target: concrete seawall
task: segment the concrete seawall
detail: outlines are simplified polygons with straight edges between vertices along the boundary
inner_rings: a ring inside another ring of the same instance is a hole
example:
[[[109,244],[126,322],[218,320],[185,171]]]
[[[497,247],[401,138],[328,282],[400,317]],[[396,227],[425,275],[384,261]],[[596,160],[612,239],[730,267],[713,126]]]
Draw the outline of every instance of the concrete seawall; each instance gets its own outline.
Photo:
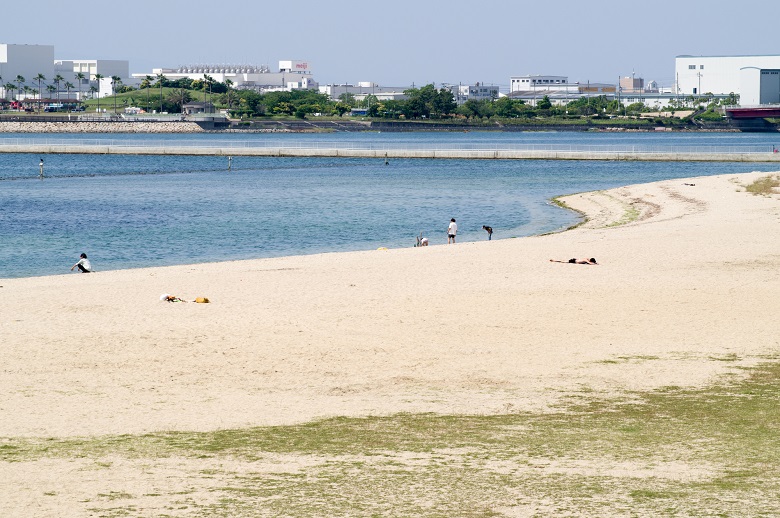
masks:
[[[38,122],[16,121],[0,121],[0,134],[5,133],[134,133],[153,134],[176,133],[200,133],[204,131],[196,122],[182,121],[160,122],[116,121],[74,121],[68,122]]]
[[[212,156],[315,157],[328,157],[394,159],[404,158],[435,159],[482,159],[567,160],[658,161],[756,162],[780,162],[780,153],[761,153],[649,152],[577,151],[515,150],[411,149],[357,149],[285,147],[238,147],[148,146],[108,145],[20,144],[16,145],[0,145],[0,153],[73,154],[173,155]]]

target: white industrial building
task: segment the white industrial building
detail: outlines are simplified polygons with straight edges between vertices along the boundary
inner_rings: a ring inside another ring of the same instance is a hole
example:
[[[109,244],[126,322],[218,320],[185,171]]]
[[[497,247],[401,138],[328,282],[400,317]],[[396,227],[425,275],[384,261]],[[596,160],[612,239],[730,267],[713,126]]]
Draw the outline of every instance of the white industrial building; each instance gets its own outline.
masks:
[[[740,104],[744,106],[752,106],[770,104],[780,104],[780,69],[763,69],[756,67],[745,67],[740,70],[741,87],[740,96]]]
[[[556,86],[561,87],[564,85],[568,84],[568,77],[564,76],[529,75],[528,75],[523,76],[514,76],[510,77],[510,92],[523,91],[531,91],[535,89],[551,89]]]
[[[91,84],[97,84],[99,97],[104,97],[112,94],[111,77],[116,76],[120,78],[123,84],[136,84],[129,74],[129,61],[125,60],[55,60],[54,65],[54,73],[60,75],[76,86],[75,92],[80,91],[83,97],[87,93]],[[80,89],[76,77],[80,72],[84,75]],[[95,83],[98,74],[105,78]]]
[[[40,73],[49,80],[54,76],[54,46],[49,45],[0,44],[0,87],[3,93],[3,97],[8,98],[16,94],[16,90],[6,92],[4,85],[11,83],[19,85],[16,80],[20,76],[24,78],[21,86],[37,86],[37,81],[33,79]]]
[[[355,84],[331,84],[319,86],[319,92],[328,96],[331,100],[336,101],[340,99],[342,95],[348,94],[353,96],[356,100],[361,101],[370,95],[375,97],[379,100],[404,100],[408,97],[404,92],[409,89],[414,88],[413,86],[381,86],[372,82],[359,82]]]
[[[499,86],[495,85],[487,85],[478,82],[473,85],[452,85],[444,84],[443,87],[451,91],[454,97],[455,102],[459,106],[470,100],[479,101],[494,100],[500,97]]]
[[[318,85],[314,80],[308,63],[304,61],[283,60],[279,62],[279,72],[272,72],[267,65],[189,65],[176,68],[161,68],[153,69],[151,74],[141,73],[131,74],[138,82],[149,76],[155,78],[161,75],[171,81],[187,78],[193,80],[203,80],[206,75],[221,83],[230,80],[234,88],[261,91],[290,90],[297,89],[317,89]]]
[[[676,83],[677,94],[686,95],[699,95],[710,93],[723,95],[733,93],[740,95],[740,104],[745,106],[780,103],[780,55],[746,56],[698,56],[682,55],[675,58]]]
[[[570,83],[567,76],[529,75],[524,76],[510,76],[510,90],[508,97],[521,100],[532,106],[536,106],[538,102],[546,96],[553,105],[561,106],[584,97],[604,95],[611,99],[615,98],[617,90],[616,85],[599,83]]]
[[[95,73],[105,77],[118,76],[126,83],[130,80],[129,62],[125,60],[54,60],[54,45],[30,45],[0,44],[0,90],[6,100],[15,97],[25,99],[32,95],[18,92],[26,86],[38,89],[38,81],[34,78],[40,74],[46,78],[41,81],[41,86],[54,84],[54,78],[58,75],[65,79],[59,83],[60,90],[65,91],[65,81],[74,85],[70,92],[71,99],[76,99],[80,90],[82,97],[89,95],[90,84],[95,84]],[[75,75],[81,72],[86,76],[80,86]],[[106,85],[100,85],[102,95],[110,94],[110,85],[106,92]],[[6,90],[4,84],[16,84],[15,88]],[[17,77],[24,77],[24,82],[17,82]]]

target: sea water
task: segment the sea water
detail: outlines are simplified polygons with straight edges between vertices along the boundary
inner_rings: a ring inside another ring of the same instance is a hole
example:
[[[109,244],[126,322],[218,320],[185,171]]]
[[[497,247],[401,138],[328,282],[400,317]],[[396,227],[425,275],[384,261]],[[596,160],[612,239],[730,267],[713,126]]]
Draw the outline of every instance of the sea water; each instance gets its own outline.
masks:
[[[418,234],[428,237],[432,245],[447,243],[446,228],[452,216],[458,221],[458,242],[488,239],[481,225],[493,226],[495,240],[560,230],[576,222],[579,216],[549,203],[553,196],[660,180],[760,170],[775,171],[780,166],[766,163],[734,163],[392,159],[301,158],[233,157],[229,171],[227,157],[32,154],[0,154],[0,279],[66,273],[84,251],[97,270],[106,270],[342,251],[413,246]],[[204,143],[222,139],[276,139],[280,145],[317,140],[343,146],[355,141],[361,145],[498,146],[531,142],[586,145],[755,146],[771,148],[774,135],[713,134],[668,136],[567,134],[369,134],[288,135],[226,134],[153,136],[154,140],[178,141],[200,138]],[[19,138],[84,139],[84,135],[15,135]],[[104,135],[95,138],[122,140],[150,139],[149,135]],[[39,160],[44,159],[44,179],[39,178]]]

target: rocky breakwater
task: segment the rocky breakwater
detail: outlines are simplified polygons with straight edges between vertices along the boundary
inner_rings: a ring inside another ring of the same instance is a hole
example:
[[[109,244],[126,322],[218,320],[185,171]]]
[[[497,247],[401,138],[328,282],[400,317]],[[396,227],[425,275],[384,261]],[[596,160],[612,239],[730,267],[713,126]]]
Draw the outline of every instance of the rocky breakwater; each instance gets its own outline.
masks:
[[[0,125],[0,133],[199,133],[204,131],[197,123],[184,121],[160,122],[101,121],[51,122],[2,121]]]

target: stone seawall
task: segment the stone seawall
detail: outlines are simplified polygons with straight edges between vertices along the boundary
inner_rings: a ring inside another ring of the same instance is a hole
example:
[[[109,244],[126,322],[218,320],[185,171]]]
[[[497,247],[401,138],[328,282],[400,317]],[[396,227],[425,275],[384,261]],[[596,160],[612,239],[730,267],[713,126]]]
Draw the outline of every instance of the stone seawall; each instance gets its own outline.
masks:
[[[0,153],[43,153],[92,154],[226,156],[308,157],[376,158],[381,159],[411,158],[426,159],[494,159],[539,160],[593,160],[616,161],[670,161],[709,162],[780,162],[780,153],[715,153],[647,152],[538,151],[526,150],[481,150],[391,149],[383,150],[363,149],[255,147],[166,146],[108,144],[62,143],[24,143],[21,137],[18,143],[3,143],[0,147]]]
[[[113,121],[77,122],[37,122],[15,121],[2,121],[0,125],[0,133],[147,133],[151,134],[158,133],[200,133],[205,131],[197,123],[184,121],[166,122],[135,122]]]

